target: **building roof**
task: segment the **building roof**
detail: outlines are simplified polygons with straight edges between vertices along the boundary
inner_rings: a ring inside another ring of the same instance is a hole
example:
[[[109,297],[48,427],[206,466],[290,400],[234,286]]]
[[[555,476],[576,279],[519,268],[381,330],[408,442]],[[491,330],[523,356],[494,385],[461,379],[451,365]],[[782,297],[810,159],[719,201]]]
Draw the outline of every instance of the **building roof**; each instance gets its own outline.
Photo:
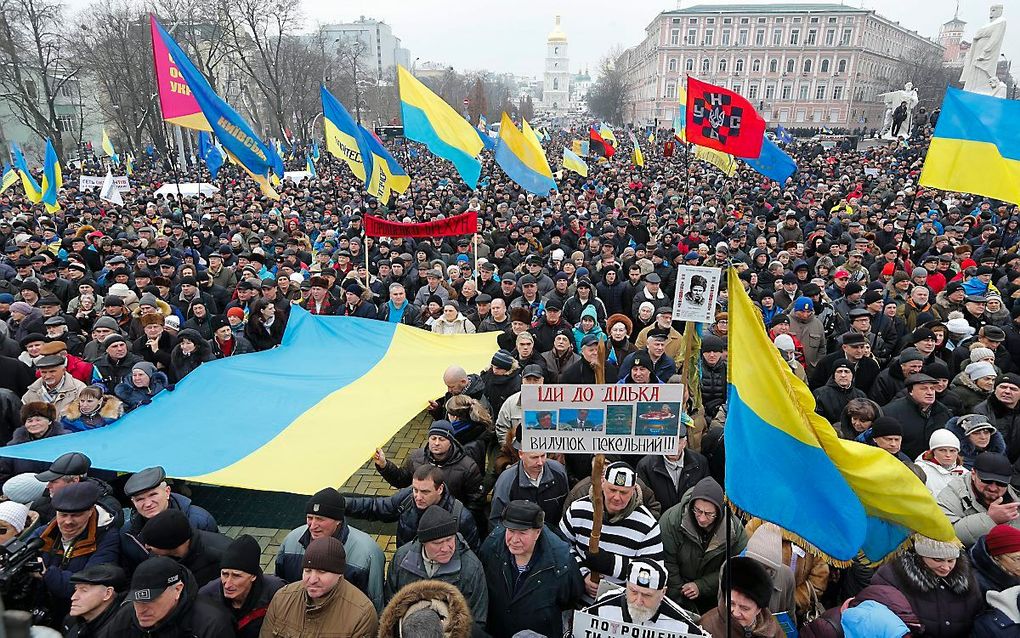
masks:
[[[567,36],[562,30],[560,24],[561,17],[558,14],[555,19],[555,25],[553,30],[549,34],[547,40],[549,42],[567,42]]]
[[[742,13],[757,14],[818,13],[869,13],[869,10],[861,9],[834,3],[775,3],[773,4],[753,4],[697,5],[684,9],[665,11],[664,14],[674,14],[678,15],[724,13],[738,14]]]

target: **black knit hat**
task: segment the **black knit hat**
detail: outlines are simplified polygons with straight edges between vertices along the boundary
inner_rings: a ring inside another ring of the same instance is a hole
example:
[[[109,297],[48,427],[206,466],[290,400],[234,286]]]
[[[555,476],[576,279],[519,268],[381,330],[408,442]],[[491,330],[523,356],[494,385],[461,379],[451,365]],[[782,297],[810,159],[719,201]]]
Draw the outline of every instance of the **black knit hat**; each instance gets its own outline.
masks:
[[[256,539],[250,535],[244,534],[233,540],[224,552],[220,561],[220,568],[235,570],[254,575],[260,575],[262,571],[260,564],[261,548]]]
[[[345,499],[335,488],[327,487],[314,494],[306,503],[306,514],[316,515],[335,520],[340,521],[344,520],[345,504]]]
[[[147,521],[144,526],[141,533],[141,540],[146,545],[164,550],[172,550],[182,545],[192,538],[192,529],[187,515],[178,509],[167,509]]]
[[[902,436],[903,432],[902,426],[896,418],[889,416],[880,416],[873,421],[872,428],[872,438],[887,436]]]
[[[417,540],[423,543],[455,535],[459,528],[459,521],[450,512],[438,505],[432,505],[420,517],[417,530]]]
[[[313,540],[309,544],[304,554],[303,567],[339,574],[344,574],[346,567],[346,553],[343,543],[335,537],[329,536]]]
[[[730,559],[724,568],[723,583],[726,583],[728,574],[730,589],[746,596],[756,603],[760,608],[767,609],[773,593],[772,580],[765,568],[754,559],[747,557],[735,557]]]

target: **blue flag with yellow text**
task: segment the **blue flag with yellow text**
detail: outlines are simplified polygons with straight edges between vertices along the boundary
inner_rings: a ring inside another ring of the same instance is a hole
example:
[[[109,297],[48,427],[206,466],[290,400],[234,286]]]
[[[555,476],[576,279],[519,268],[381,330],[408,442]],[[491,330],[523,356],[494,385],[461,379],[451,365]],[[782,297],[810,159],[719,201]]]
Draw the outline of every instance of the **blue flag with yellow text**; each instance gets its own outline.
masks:
[[[172,58],[215,135],[225,150],[259,185],[264,194],[273,199],[279,199],[279,195],[268,181],[274,170],[274,160],[270,147],[259,138],[244,119],[216,94],[205,78],[192,63],[179,46],[157,20],[156,26]]]
[[[729,385],[726,429],[725,487],[728,500],[749,514],[774,523],[836,562],[847,563],[862,553],[872,561],[879,561],[903,547],[912,531],[949,543],[956,539],[953,527],[928,490],[903,463],[883,449],[839,438],[831,425],[815,412],[815,400],[806,384],[795,376],[765,332],[761,315],[746,292],[735,268],[729,270]]]
[[[320,90],[323,112],[323,121],[327,152],[345,162],[354,174],[367,188],[372,174],[372,153],[368,142],[364,137],[362,130],[346,109],[325,87],[321,86]]]
[[[373,133],[362,126],[357,125],[369,148],[372,161],[372,170],[367,187],[368,193],[385,203],[389,200],[391,191],[395,191],[402,194],[409,187],[410,178],[405,171],[386,149],[381,142]]]

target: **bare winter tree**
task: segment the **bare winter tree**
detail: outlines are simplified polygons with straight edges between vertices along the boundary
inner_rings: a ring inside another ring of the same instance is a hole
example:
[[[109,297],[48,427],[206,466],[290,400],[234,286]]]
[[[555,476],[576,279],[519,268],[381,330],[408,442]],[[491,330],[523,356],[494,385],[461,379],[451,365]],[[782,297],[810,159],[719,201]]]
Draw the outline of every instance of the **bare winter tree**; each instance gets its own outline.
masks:
[[[588,107],[592,114],[601,119],[616,123],[624,121],[624,111],[630,88],[625,72],[621,65],[613,61],[619,57],[611,53],[602,60],[598,76],[591,86],[587,96]]]
[[[230,75],[228,65],[231,49],[231,40],[227,38],[228,23],[226,17],[226,4],[221,1],[197,0],[152,0],[152,9],[177,42],[185,51],[195,66],[203,73],[214,89],[219,93],[226,90]]]
[[[55,0],[0,0],[0,90],[16,118],[41,138],[51,138],[58,154],[62,156],[65,142],[58,111],[65,87],[75,100],[75,92],[80,92],[77,78],[81,64],[75,57],[64,35],[66,17],[62,4]],[[80,138],[80,125],[77,133]]]

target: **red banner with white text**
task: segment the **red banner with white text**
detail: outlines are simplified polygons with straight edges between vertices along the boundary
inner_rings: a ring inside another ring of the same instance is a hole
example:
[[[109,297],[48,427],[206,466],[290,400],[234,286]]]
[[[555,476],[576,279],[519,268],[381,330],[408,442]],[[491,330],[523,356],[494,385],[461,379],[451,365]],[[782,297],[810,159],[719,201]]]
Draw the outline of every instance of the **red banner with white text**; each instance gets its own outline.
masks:
[[[406,223],[389,221],[368,215],[365,218],[365,230],[367,236],[377,237],[382,236],[394,238],[401,237],[435,237],[465,235],[473,234],[478,231],[478,221],[477,212],[473,211],[443,219],[419,223]]]

